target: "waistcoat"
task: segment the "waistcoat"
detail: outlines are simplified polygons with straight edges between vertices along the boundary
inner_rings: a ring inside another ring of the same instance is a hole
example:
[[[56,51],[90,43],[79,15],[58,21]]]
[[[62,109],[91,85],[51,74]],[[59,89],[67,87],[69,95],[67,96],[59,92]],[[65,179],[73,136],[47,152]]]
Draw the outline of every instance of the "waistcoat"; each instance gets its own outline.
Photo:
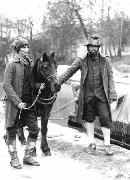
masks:
[[[88,71],[84,84],[85,88],[84,89],[84,102],[88,102],[95,96],[101,100],[101,101],[105,102],[106,100],[105,91],[104,93],[103,83],[101,75],[100,63],[100,59],[97,57],[94,61],[89,58],[91,57],[88,57],[87,65],[88,67]]]

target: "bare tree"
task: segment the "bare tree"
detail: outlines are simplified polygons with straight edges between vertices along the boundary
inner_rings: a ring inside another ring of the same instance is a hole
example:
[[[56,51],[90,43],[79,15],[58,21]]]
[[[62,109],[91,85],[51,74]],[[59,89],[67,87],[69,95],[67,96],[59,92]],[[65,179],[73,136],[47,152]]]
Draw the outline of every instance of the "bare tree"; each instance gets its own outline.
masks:
[[[0,17],[0,81],[2,80],[4,69],[8,61],[8,55],[9,55],[11,51],[10,47],[11,41],[11,37],[12,23],[10,19],[6,17],[1,14]]]
[[[81,26],[80,28],[79,23],[77,20],[76,15],[74,11],[72,11],[72,6],[69,6],[64,0],[64,2],[59,1],[56,3],[50,3],[48,7],[48,17],[47,28],[45,32],[45,23],[44,26],[44,31],[47,36],[50,37],[52,43],[51,44],[51,49],[55,49],[54,50],[56,53],[58,58],[64,61],[66,58],[68,62],[69,61],[72,61],[73,58],[75,58],[75,48],[77,45],[77,41],[80,39],[81,35]]]

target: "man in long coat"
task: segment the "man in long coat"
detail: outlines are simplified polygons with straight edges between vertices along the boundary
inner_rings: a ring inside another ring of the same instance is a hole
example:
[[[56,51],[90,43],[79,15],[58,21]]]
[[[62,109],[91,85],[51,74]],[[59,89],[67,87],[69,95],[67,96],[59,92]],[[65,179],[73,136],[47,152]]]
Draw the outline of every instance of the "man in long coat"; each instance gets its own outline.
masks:
[[[107,155],[112,155],[113,153],[112,146],[111,148],[110,141],[110,130],[112,121],[111,117],[110,104],[111,103],[116,100],[117,96],[116,95],[113,77],[113,73],[110,60],[108,57],[104,56],[99,53],[99,49],[101,45],[100,38],[96,36],[93,36],[88,39],[87,45],[86,43],[87,48],[87,52],[88,51],[86,55],[83,59],[79,58],[73,62],[71,66],[67,69],[67,71],[60,76],[58,82],[59,80],[59,85],[60,85],[66,81],[75,73],[80,69],[81,71],[80,87],[79,91],[78,104],[78,108],[77,112],[76,121],[80,123],[85,122],[84,125],[86,129],[90,142],[89,147],[92,151],[96,150],[96,145],[94,139],[94,121],[96,116],[99,116],[99,119],[104,137],[105,149]]]

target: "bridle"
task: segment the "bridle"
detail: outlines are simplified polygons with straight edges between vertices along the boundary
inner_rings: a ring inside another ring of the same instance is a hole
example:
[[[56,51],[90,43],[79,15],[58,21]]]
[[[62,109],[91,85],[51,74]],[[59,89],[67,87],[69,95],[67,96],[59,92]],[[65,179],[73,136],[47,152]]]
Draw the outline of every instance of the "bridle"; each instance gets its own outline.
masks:
[[[36,103],[37,102],[41,104],[46,105],[52,104],[55,100],[57,96],[57,93],[53,93],[55,94],[51,97],[49,98],[44,98],[40,97],[41,94],[43,89],[45,89],[46,85],[45,83],[41,83],[40,87],[38,91],[38,93],[35,99],[32,104],[28,107],[27,107],[23,109],[28,110],[32,108]],[[50,82],[52,77],[57,77],[57,73],[55,73],[47,77],[45,78]]]
[[[57,73],[55,73],[47,77],[46,78],[50,83],[51,77],[56,77],[57,79]]]
[[[57,96],[57,93],[53,93],[55,94],[51,97],[47,99],[45,99],[41,97],[40,96],[43,89],[45,89],[45,85],[46,87],[45,83],[41,83],[40,87],[38,91],[38,93],[34,101],[33,102],[29,107],[25,107],[24,110],[28,110],[32,108],[36,103],[37,102],[41,104],[46,105],[52,104],[55,100]]]
[[[55,100],[57,96],[57,93],[53,93],[55,94],[51,97],[49,98],[44,98],[40,97],[40,94],[39,97],[37,98],[37,102],[41,104],[46,105],[52,104]],[[57,77],[57,73],[55,73],[45,78],[50,82],[51,81],[51,77]],[[44,88],[45,88],[45,87],[44,86]]]
[[[56,77],[57,78],[57,73],[55,73],[49,76],[45,77],[45,79],[47,79],[50,82],[51,81],[51,77]],[[42,75],[44,75],[44,72],[41,70],[40,71]],[[39,65],[39,62],[38,62],[38,65]],[[38,68],[37,68],[37,71],[38,71]],[[38,67],[38,66],[37,67]]]
[[[46,99],[39,96],[37,100],[37,102],[41,104],[46,105],[52,104],[55,100],[57,96],[57,94],[55,92],[54,95],[51,97]]]
[[[48,105],[53,103],[57,96],[57,95],[55,92],[54,94],[51,98],[47,99],[42,99],[42,101],[40,100],[39,99],[41,92],[45,87],[45,83],[41,83],[40,87],[38,91],[38,93],[35,99],[32,104],[28,107],[23,108],[25,109],[20,109],[19,114],[19,120],[22,112],[22,110],[29,110],[37,103],[35,102],[39,102],[39,103],[44,105]],[[50,101],[51,99],[51,102],[48,102],[44,103],[43,100],[46,101]]]

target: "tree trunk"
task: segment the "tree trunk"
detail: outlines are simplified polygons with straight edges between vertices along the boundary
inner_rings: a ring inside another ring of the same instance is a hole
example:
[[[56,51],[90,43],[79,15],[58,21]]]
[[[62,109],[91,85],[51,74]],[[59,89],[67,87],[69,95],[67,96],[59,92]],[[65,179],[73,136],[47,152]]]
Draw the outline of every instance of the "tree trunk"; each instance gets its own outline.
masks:
[[[86,40],[88,37],[88,33],[83,21],[80,14],[79,13],[77,9],[74,9],[75,12],[78,18],[84,33]]]
[[[117,56],[120,57],[120,60],[122,56],[122,52],[120,47],[119,47],[117,52]]]

